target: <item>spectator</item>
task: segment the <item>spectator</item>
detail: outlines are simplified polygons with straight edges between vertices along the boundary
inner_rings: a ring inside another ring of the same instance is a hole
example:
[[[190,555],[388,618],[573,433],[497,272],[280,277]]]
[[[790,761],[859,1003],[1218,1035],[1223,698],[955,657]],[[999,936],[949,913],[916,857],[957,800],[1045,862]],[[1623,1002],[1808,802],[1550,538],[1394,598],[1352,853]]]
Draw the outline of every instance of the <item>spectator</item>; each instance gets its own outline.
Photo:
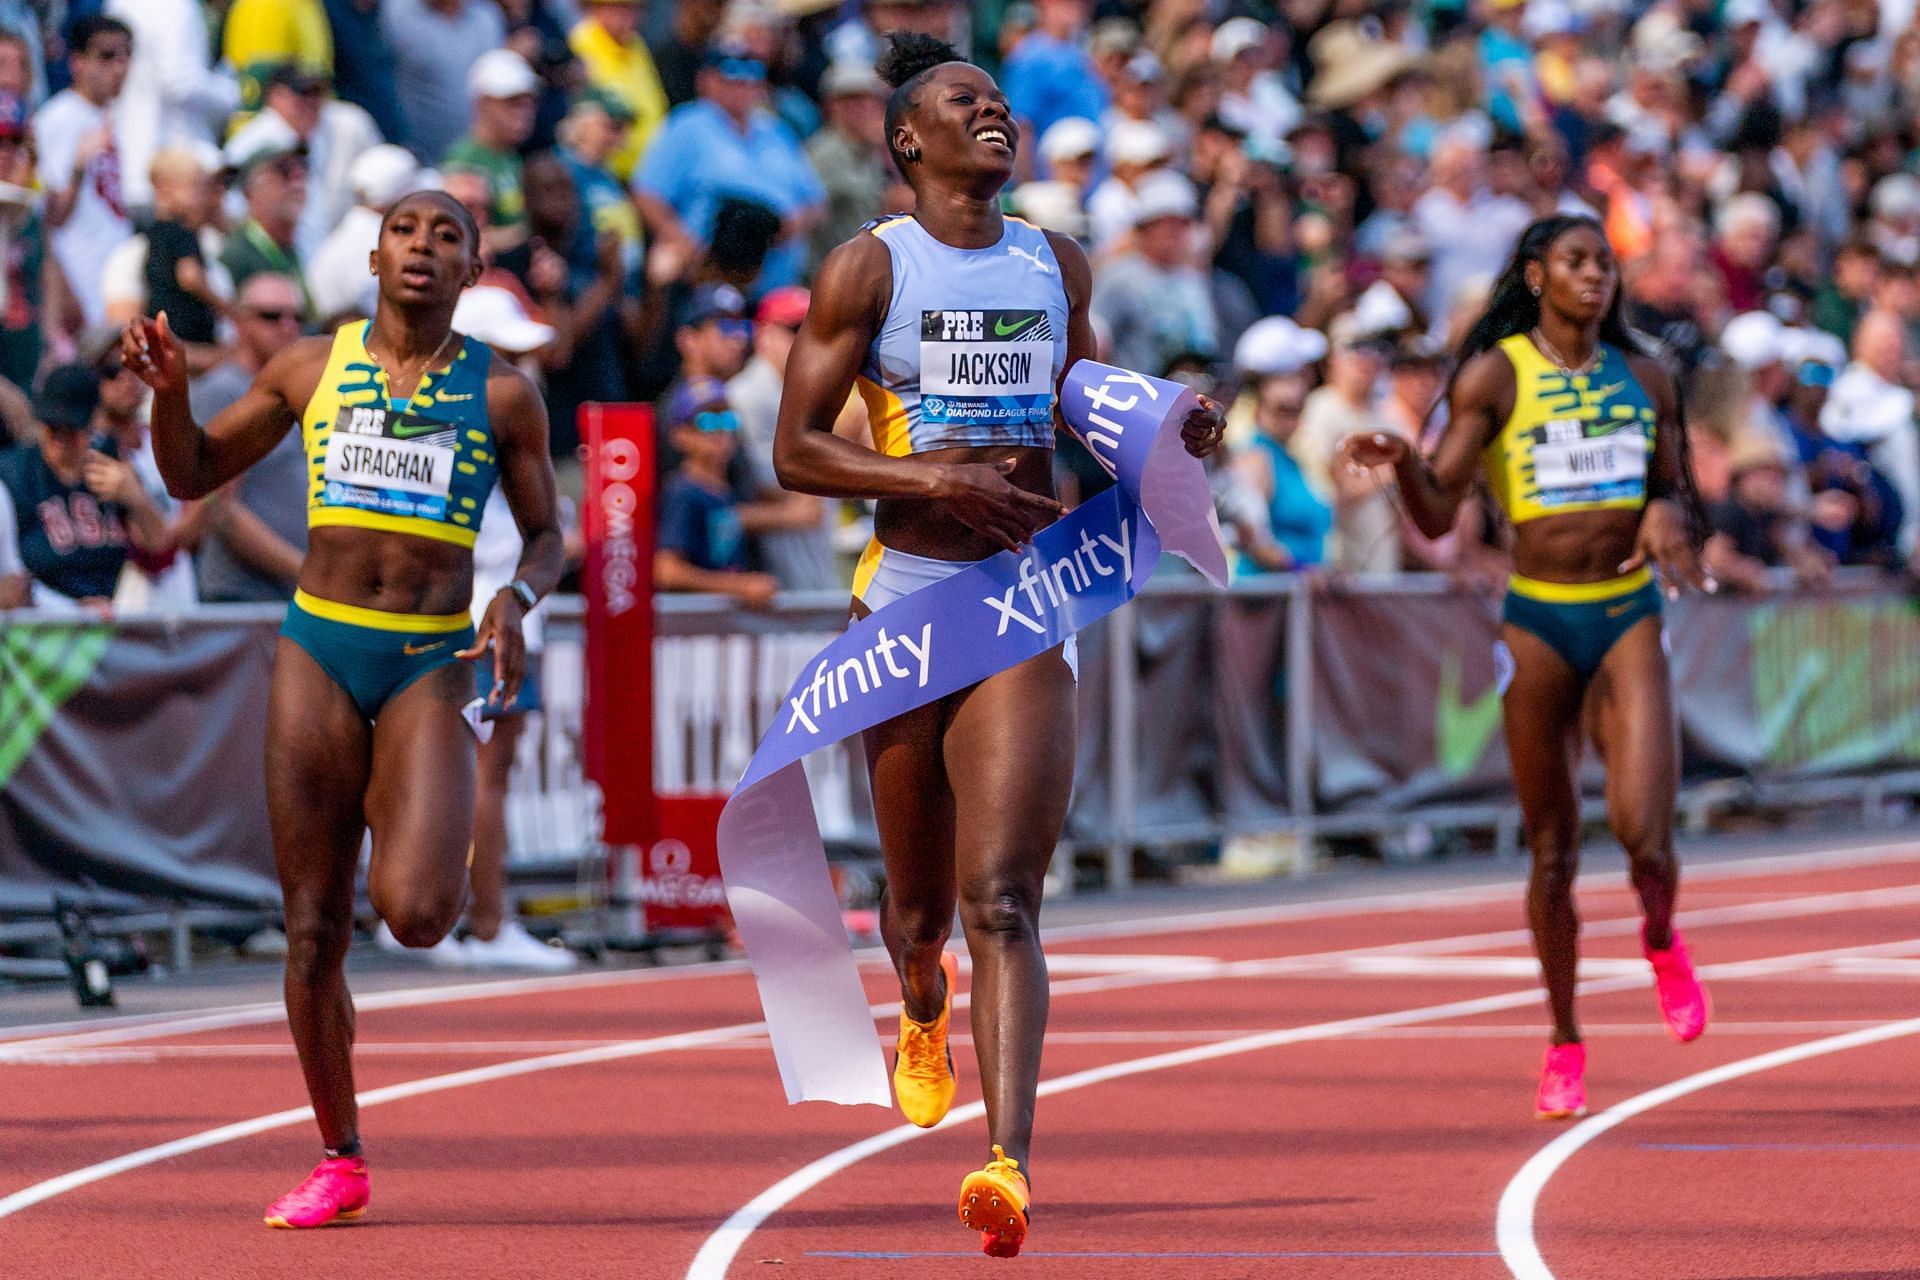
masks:
[[[263,76],[264,108],[234,135],[227,146],[231,155],[245,156],[266,147],[296,144],[305,150],[310,178],[296,231],[296,241],[301,259],[311,259],[353,203],[350,174],[357,157],[381,141],[371,117],[359,107],[331,99],[329,79],[294,62],[266,70]]]
[[[1083,117],[1069,116],[1057,121],[1039,136],[1037,148],[1046,174],[1053,180],[1063,182],[1073,188],[1079,201],[1084,203],[1092,189],[1095,164],[1101,145],[1102,132],[1094,122]]]
[[[1090,306],[1093,319],[1108,334],[1108,360],[1116,365],[1157,377],[1177,358],[1189,352],[1211,355],[1220,351],[1219,322],[1207,277],[1196,267],[1191,247],[1197,204],[1191,184],[1174,173],[1144,181],[1136,197],[1133,251],[1117,258],[1096,275]]]
[[[132,46],[130,29],[114,18],[92,17],[76,21],[68,34],[72,86],[53,96],[34,117],[33,130],[41,179],[47,191],[44,220],[52,232],[52,248],[78,313],[60,324],[66,334],[106,321],[101,275],[108,254],[134,232],[123,193],[121,155],[111,109],[126,81]]]
[[[1766,271],[1778,243],[1780,224],[1778,208],[1766,196],[1750,192],[1734,195],[1723,205],[1715,222],[1716,235],[1710,256],[1725,285],[1727,300],[1736,312],[1753,311],[1765,307],[1767,294]]]
[[[1811,497],[1808,511],[1812,540],[1841,565],[1870,565],[1893,570],[1900,566],[1897,537],[1901,521],[1900,498],[1886,479],[1872,468],[1866,447],[1834,440],[1819,424],[1833,381],[1846,357],[1845,348],[1829,333],[1809,332],[1802,335],[1795,379],[1783,415],[1791,431],[1807,475]]]
[[[812,262],[817,265],[832,249],[855,234],[866,221],[895,209],[886,200],[897,179],[885,138],[885,87],[868,64],[834,63],[820,81],[826,124],[805,143],[806,158],[823,183],[826,203],[825,214],[812,235]]]
[[[725,385],[715,379],[697,378],[681,385],[669,396],[663,419],[673,462],[660,494],[654,569],[655,586],[662,591],[694,591],[728,595],[748,607],[763,608],[770,604],[779,586],[773,575],[747,570],[747,548],[740,506],[727,481],[738,445],[738,420],[727,404]]]
[[[1842,245],[1836,255],[1832,270],[1817,293],[1812,306],[1811,319],[1814,325],[1845,343],[1851,342],[1856,325],[1878,283],[1880,261],[1877,249],[1868,241],[1856,237]]]
[[[395,58],[396,89],[408,132],[404,141],[424,165],[437,164],[448,148],[467,132],[471,122],[471,104],[466,88],[467,73],[482,55],[505,44],[506,22],[494,0],[382,0],[381,23]]]
[[[1877,309],[1863,317],[1856,329],[1851,361],[1835,382],[1819,421],[1824,432],[1835,440],[1864,447],[1875,469],[1885,476],[1898,496],[1902,515],[1897,547],[1903,559],[1912,559],[1920,529],[1920,438],[1916,437],[1914,392],[1902,381],[1908,355],[1906,333],[1899,316]]]
[[[131,466],[111,455],[111,441],[91,441],[88,433],[99,404],[98,377],[85,366],[69,365],[52,370],[34,401],[34,415],[39,425],[39,444],[21,444],[0,456],[0,592],[18,598],[20,575],[30,577],[30,601],[34,607],[107,614],[131,546],[156,546],[164,539],[164,528]]]
[[[1751,435],[1775,441],[1784,451],[1791,445],[1791,433],[1780,411],[1793,384],[1794,371],[1789,365],[1789,358],[1798,352],[1797,342],[1791,332],[1769,311],[1752,311],[1733,317],[1722,331],[1719,345],[1724,356],[1749,374],[1752,396],[1746,415],[1736,419],[1735,435]],[[1804,496],[1804,475],[1795,474],[1795,493]]]
[[[726,399],[738,416],[740,463],[745,476],[744,488],[765,511],[750,527],[760,564],[772,574],[783,591],[832,591],[842,586],[835,564],[829,504],[822,498],[782,490],[773,468],[773,438],[787,361],[810,301],[806,289],[784,288],[769,292],[756,311],[752,334],[753,355],[744,368],[726,384]],[[850,395],[835,434],[857,438],[866,425],[866,411],[856,395]]]
[[[332,77],[334,52],[333,32],[321,0],[233,0],[225,16],[222,41],[226,60],[241,73],[247,109],[257,109],[264,99],[265,79],[274,69],[291,64],[301,66],[314,76]]]
[[[1009,55],[1000,80],[1012,111],[1026,136],[1037,138],[1059,120],[1073,115],[1098,120],[1108,107],[1108,94],[1087,49],[1085,31],[1092,6],[1085,0],[1035,0],[1035,28]]]
[[[1348,573],[1388,573],[1397,571],[1403,562],[1398,518],[1391,490],[1367,471],[1336,463],[1338,444],[1350,435],[1378,432],[1405,433],[1404,425],[1374,409],[1374,391],[1384,366],[1384,347],[1376,337],[1359,331],[1352,312],[1335,319],[1329,334],[1331,351],[1326,382],[1307,398],[1294,448],[1309,482],[1332,504],[1335,515],[1334,542],[1330,558],[1333,569]]]
[[[446,167],[478,172],[488,179],[493,226],[511,232],[526,223],[521,150],[533,131],[539,79],[522,55],[509,49],[491,50],[475,62],[467,77],[467,90],[472,103],[472,131],[448,149],[442,162]]]
[[[313,257],[308,271],[309,291],[316,320],[325,328],[344,318],[372,316],[377,300],[377,282],[367,270],[369,256],[378,246],[379,229],[387,211],[403,197],[424,186],[424,176],[413,154],[401,146],[382,144],[363,152],[355,161],[348,177],[355,201]]]
[[[1168,166],[1172,158],[1172,145],[1164,130],[1150,123],[1128,121],[1117,124],[1105,139],[1105,155],[1111,173],[1088,197],[1088,208],[1096,256],[1123,250],[1126,237],[1136,225],[1140,190],[1150,177]]]
[[[1691,234],[1670,237],[1653,246],[1628,272],[1626,315],[1630,325],[1655,339],[1666,354],[1689,376],[1709,357],[1714,348],[1702,320],[1695,283],[1696,268],[1704,256],[1703,248]]]
[[[571,31],[568,43],[585,68],[590,83],[609,92],[626,103],[633,113],[634,126],[625,146],[611,158],[610,168],[624,181],[633,178],[642,155],[650,148],[656,132],[668,117],[669,102],[651,54],[638,32],[641,8],[637,0],[584,0],[582,20]]]
[[[1881,178],[1873,187],[1870,194],[1870,217],[1863,232],[1883,258],[1908,268],[1920,262],[1920,179],[1907,172],[1897,172]]]
[[[1703,552],[1702,565],[1719,583],[1738,591],[1760,594],[1770,589],[1767,569],[1791,566],[1803,581],[1819,586],[1831,576],[1832,557],[1811,542],[1807,523],[1792,511],[1788,498],[1788,462],[1775,439],[1751,434],[1737,439],[1730,454],[1731,490],[1727,498],[1710,509],[1711,534]]]
[[[28,105],[43,102],[47,95],[46,66],[39,23],[34,15],[25,8],[29,0],[0,0],[0,91],[13,93]]]
[[[196,566],[201,599],[210,602],[273,602],[291,600],[307,545],[308,462],[300,428],[295,423],[267,455],[209,500],[209,519],[198,549]],[[240,289],[232,313],[237,341],[228,360],[191,383],[189,396],[195,420],[206,424],[245,395],[267,360],[298,338],[301,324],[301,296],[294,282],[281,274],[258,273]]]
[[[1278,44],[1274,31],[1256,20],[1242,17],[1227,20],[1214,32],[1209,49],[1212,62],[1221,69],[1222,93],[1217,115],[1257,141],[1266,154],[1273,154],[1303,116],[1302,108],[1276,71]]]
[[[183,147],[163,149],[153,157],[150,177],[155,219],[146,228],[145,295],[147,314],[167,313],[171,329],[185,343],[211,347],[217,341],[217,323],[225,302],[209,273],[200,240],[201,233],[217,219],[221,192],[212,175],[194,151]]]
[[[625,292],[635,294],[642,288],[641,270],[645,245],[637,209],[622,182],[607,166],[625,142],[634,120],[625,101],[599,88],[589,87],[576,98],[559,131],[560,155],[569,168],[585,215],[579,234],[595,239],[610,233],[616,237],[620,246]]]
[[[381,20],[382,0],[322,0],[334,37],[334,87],[341,100],[363,109],[373,121],[380,136],[389,142],[401,142],[409,136],[397,89],[397,62]]]
[[[697,76],[706,50],[718,33],[729,6],[725,0],[682,0],[674,5],[671,28],[660,39],[647,42],[668,105],[677,106],[692,101],[697,94]]]
[[[271,272],[293,279],[303,295],[302,315],[313,318],[295,233],[307,200],[309,171],[306,151],[290,133],[279,137],[262,137],[251,152],[229,154],[246,201],[247,218],[228,234],[220,258],[237,288],[258,272]]]
[[[742,372],[751,352],[752,324],[748,321],[746,299],[734,285],[705,285],[694,292],[688,309],[676,327],[674,339],[680,362],[680,381],[727,381]]]
[[[719,203],[727,195],[758,201],[773,209],[784,220],[781,240],[765,262],[761,285],[770,288],[798,282],[808,236],[824,215],[826,192],[798,142],[766,109],[766,66],[723,44],[711,51],[699,76],[699,99],[675,109],[650,146],[633,182],[645,214],[648,200],[670,208],[694,235],[711,244]]]
[[[1134,120],[1157,124],[1183,148],[1191,132],[1185,120],[1168,106],[1165,95],[1165,68],[1152,52],[1142,49],[1122,63],[1112,83],[1112,103],[1101,122],[1107,129],[1123,120]]]
[[[1327,536],[1332,524],[1331,510],[1306,480],[1292,447],[1312,383],[1305,368],[1255,375],[1253,385],[1255,433],[1249,446],[1235,452],[1234,473],[1254,500],[1257,518],[1237,522],[1241,572],[1266,573],[1313,569],[1324,563]]]
[[[124,22],[132,32],[132,55],[123,91],[115,103],[114,122],[120,145],[125,199],[131,207],[145,206],[154,198],[147,178],[155,153],[184,141],[215,144],[226,119],[240,104],[240,86],[225,69],[215,70],[203,5],[197,0],[109,0],[103,12]]]
[[[1437,144],[1432,164],[1432,188],[1415,203],[1413,214],[1415,225],[1430,247],[1433,262],[1428,294],[1423,303],[1429,315],[1448,315],[1462,286],[1470,277],[1497,275],[1509,257],[1520,232],[1534,219],[1533,210],[1515,197],[1493,194],[1484,187],[1485,147],[1467,133],[1456,131]]]
[[[551,421],[549,443],[569,496],[578,497],[579,472],[574,459],[579,442],[577,419],[582,404],[625,400],[619,313],[625,279],[618,234],[610,231],[596,236],[586,229],[581,202],[568,163],[549,152],[528,160],[524,175],[529,234],[524,242],[497,255],[497,265],[513,274],[537,302],[559,335],[548,349],[546,397]]]
[[[14,91],[0,90],[0,375],[16,389],[30,386],[39,367],[44,343],[40,324],[44,299],[55,290],[65,288],[58,269],[46,253],[45,228],[34,193],[34,159],[28,140],[24,100]]]

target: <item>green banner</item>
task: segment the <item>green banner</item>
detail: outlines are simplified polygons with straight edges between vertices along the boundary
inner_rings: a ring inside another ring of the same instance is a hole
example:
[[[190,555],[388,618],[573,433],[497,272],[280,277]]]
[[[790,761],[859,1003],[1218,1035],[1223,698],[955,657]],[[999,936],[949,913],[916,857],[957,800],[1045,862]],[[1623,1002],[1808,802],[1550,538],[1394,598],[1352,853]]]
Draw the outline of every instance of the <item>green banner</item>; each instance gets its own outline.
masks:
[[[104,624],[77,623],[69,625],[8,626],[0,630],[0,787],[5,785],[46,729],[62,704],[84,683],[98,665],[112,637],[112,628]]]

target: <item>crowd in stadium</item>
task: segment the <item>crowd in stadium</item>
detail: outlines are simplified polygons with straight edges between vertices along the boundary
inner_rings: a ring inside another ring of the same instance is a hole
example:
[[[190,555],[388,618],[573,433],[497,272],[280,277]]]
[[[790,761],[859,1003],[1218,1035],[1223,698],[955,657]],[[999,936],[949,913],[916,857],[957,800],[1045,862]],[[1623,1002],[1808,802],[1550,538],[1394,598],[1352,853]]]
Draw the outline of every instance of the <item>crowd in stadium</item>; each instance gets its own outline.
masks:
[[[1697,484],[1711,511],[1710,565],[1723,584],[1763,591],[1779,566],[1816,585],[1839,564],[1903,568],[1920,533],[1920,176],[1920,29],[1911,0],[1014,0],[52,0],[0,0],[0,519],[0,607],[136,609],[290,598],[305,543],[306,469],[296,434],[236,485],[201,503],[170,501],[144,442],[144,386],[120,365],[119,325],[163,310],[190,352],[200,419],[238,398],[265,360],[297,336],[371,314],[375,282],[365,266],[385,209],[423,185],[453,193],[485,229],[488,266],[455,325],[526,362],[545,390],[563,495],[580,497],[578,407],[590,401],[650,401],[661,410],[658,585],[765,604],[778,589],[840,589],[865,538],[860,512],[780,490],[770,465],[774,415],[811,274],[831,247],[912,199],[890,161],[875,57],[890,30],[948,36],[997,73],[1023,134],[1008,210],[1085,243],[1094,266],[1093,323],[1110,363],[1190,382],[1234,406],[1215,491],[1240,572],[1441,570],[1488,582],[1501,575],[1498,523],[1472,505],[1449,537],[1422,538],[1375,477],[1332,466],[1337,441],[1359,430],[1432,440],[1450,352],[1527,222],[1554,211],[1596,214],[1624,268],[1628,322],[1658,344],[1684,380]],[[1068,501],[1105,483],[1091,457],[1064,442],[1056,466]],[[868,427],[857,395],[842,427],[857,439]]]

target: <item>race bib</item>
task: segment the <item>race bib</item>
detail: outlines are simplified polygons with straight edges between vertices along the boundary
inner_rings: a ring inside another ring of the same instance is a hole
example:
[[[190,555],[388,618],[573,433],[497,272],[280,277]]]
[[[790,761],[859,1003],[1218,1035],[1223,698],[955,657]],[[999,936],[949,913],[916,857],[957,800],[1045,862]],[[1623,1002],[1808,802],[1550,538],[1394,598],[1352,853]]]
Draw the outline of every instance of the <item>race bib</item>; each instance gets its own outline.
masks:
[[[1554,430],[1567,427],[1581,429],[1581,423],[1547,423],[1547,439],[1535,445],[1532,454],[1536,487],[1541,491],[1607,489],[1645,485],[1648,450],[1646,436],[1636,429],[1624,429],[1602,436],[1588,438]]]
[[[1052,420],[1054,385],[1052,324],[1044,310],[923,310],[921,345],[921,418],[928,424],[1022,425]]]
[[[407,415],[394,415],[379,407],[342,408],[328,437],[323,470],[327,504],[395,514],[437,518],[444,514],[452,483],[457,439],[456,427]]]

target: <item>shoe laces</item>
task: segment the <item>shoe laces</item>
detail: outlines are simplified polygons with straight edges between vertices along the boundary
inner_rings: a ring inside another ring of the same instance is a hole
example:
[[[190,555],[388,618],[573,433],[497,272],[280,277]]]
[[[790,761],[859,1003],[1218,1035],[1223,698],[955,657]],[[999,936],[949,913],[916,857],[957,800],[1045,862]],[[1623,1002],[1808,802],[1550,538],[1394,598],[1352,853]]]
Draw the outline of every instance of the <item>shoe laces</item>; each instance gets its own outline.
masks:
[[[1018,1178],[1023,1185],[1026,1181],[1025,1175],[1020,1172],[1018,1160],[1005,1156],[1002,1146],[995,1144],[991,1147],[994,1158],[986,1167],[985,1171]]]
[[[918,1076],[946,1075],[947,1061],[945,1037],[937,1033],[936,1025],[920,1024],[908,1017],[903,1021],[907,1030],[898,1049],[905,1060],[909,1073]]]
[[[355,1171],[337,1167],[331,1160],[316,1167],[306,1180],[275,1202],[275,1207],[297,1208],[320,1207],[340,1199],[341,1183]]]

